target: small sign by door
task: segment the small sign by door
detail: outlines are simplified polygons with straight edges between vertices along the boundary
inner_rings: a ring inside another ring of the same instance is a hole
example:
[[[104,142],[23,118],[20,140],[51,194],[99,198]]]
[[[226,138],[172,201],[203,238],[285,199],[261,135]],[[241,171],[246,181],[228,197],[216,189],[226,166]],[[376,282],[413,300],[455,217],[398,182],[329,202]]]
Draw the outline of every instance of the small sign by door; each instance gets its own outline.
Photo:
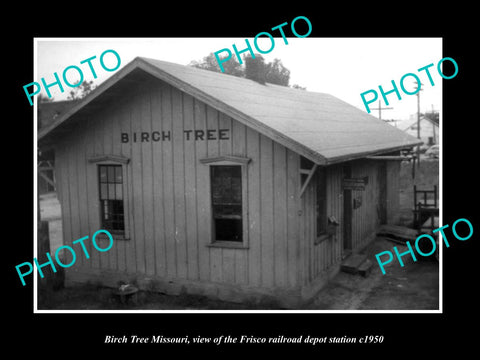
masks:
[[[344,178],[343,181],[342,185],[344,190],[359,190],[364,191],[365,189],[365,185],[366,183],[365,178]]]

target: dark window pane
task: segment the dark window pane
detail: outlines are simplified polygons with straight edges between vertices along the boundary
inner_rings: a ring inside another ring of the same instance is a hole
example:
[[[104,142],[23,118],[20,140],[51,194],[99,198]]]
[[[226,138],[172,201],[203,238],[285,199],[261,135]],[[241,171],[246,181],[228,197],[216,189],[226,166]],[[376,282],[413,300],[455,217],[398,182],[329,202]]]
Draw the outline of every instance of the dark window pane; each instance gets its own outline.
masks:
[[[241,219],[215,219],[215,240],[220,241],[237,241],[242,242],[242,223]]]
[[[240,166],[212,166],[212,199],[214,204],[241,204],[241,170]]]
[[[242,209],[241,205],[220,205],[215,204],[213,207],[214,216],[217,217],[226,217],[231,216],[229,217],[236,216],[241,217],[242,213]]]
[[[117,213],[118,214],[123,214],[123,201],[115,200],[113,201],[111,201],[113,206],[113,212]]]
[[[124,230],[123,202],[116,200],[105,200],[104,203],[102,218],[103,220],[103,228],[107,230]]]

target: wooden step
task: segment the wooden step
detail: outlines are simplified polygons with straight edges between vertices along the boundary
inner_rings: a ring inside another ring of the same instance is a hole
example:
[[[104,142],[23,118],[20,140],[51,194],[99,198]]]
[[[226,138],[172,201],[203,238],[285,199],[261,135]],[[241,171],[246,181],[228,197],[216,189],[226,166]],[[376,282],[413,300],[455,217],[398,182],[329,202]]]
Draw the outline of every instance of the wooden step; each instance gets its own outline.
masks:
[[[366,259],[366,255],[360,254],[352,254],[346,258],[341,264],[341,271],[352,274],[357,274],[359,271],[359,267],[364,263]]]
[[[366,277],[370,274],[373,264],[369,259],[366,259],[358,268],[358,273],[364,277]]]

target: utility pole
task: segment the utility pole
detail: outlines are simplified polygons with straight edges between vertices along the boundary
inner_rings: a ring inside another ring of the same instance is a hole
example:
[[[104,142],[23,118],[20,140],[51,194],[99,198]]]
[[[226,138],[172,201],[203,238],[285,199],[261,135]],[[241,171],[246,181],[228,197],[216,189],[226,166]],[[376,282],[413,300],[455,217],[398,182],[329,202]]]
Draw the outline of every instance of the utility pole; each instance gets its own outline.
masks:
[[[422,83],[419,84],[417,81],[417,87],[414,89],[418,89],[417,96],[417,138],[420,139],[421,139],[420,132],[420,91],[424,91],[421,88]],[[418,166],[420,169],[420,144],[419,146],[418,144],[417,149]]]
[[[382,108],[382,103],[380,99],[379,102],[379,107],[377,108],[373,108],[370,110],[379,110],[379,118],[381,121],[381,111],[382,109],[384,110],[393,109],[393,107],[384,107]]]

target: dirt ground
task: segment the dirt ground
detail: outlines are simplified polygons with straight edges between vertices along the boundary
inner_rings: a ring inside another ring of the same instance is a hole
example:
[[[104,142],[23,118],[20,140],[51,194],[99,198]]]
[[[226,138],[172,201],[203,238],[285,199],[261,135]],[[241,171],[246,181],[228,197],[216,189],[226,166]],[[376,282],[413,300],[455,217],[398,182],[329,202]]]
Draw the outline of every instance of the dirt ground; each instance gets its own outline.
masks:
[[[394,243],[382,238],[377,238],[364,251],[373,264],[370,274],[366,277],[339,272],[312,302],[300,309],[303,310],[439,310],[439,265],[435,258],[418,259],[415,263],[410,256],[403,256],[404,268],[395,260],[385,266],[386,275],[383,275],[374,255],[382,251],[392,251],[393,246],[397,246],[399,253],[406,251],[408,247]],[[238,304],[189,295],[172,296],[144,291],[139,293],[136,302],[130,301],[125,304],[120,303],[112,294],[112,289],[105,288],[94,284],[87,284],[81,286],[56,290],[39,291],[38,309],[50,310],[56,309],[77,310],[264,310],[281,309],[273,303]]]
[[[344,310],[439,310],[439,264],[434,257],[420,259],[419,255],[416,262],[409,256],[403,256],[404,266],[402,268],[396,259],[385,266],[385,275],[383,275],[374,255],[383,251],[393,251],[393,246],[397,246],[397,250],[402,253],[409,249],[405,246],[397,244],[383,238],[378,238],[363,251],[373,264],[370,275],[366,277],[340,272],[317,296],[315,301],[309,305],[307,309]]]

